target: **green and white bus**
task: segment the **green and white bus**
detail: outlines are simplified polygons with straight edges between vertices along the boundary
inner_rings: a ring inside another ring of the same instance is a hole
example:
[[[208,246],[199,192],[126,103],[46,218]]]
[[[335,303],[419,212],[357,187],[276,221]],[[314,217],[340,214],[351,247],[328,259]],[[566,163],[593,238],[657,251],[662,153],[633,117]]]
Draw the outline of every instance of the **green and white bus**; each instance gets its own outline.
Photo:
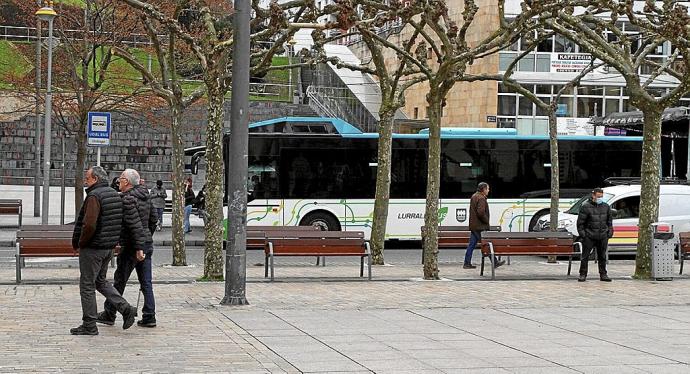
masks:
[[[249,200],[247,214],[248,225],[316,225],[325,230],[359,230],[369,234],[372,225],[377,161],[377,133],[365,133],[338,118],[286,117],[251,124],[249,132],[248,179]],[[488,182],[491,186],[490,204],[492,225],[500,225],[504,231],[529,231],[541,216],[548,214],[550,190],[550,162],[548,138],[544,136],[517,136],[515,129],[454,129],[442,131],[441,187],[439,216],[441,225],[468,225],[469,200],[479,182]],[[562,136],[559,140],[561,207],[567,209],[572,203],[609,177],[639,177],[641,157],[641,138],[620,136]],[[424,220],[428,149],[428,133],[417,134],[396,134],[393,139],[391,197],[386,235],[388,239],[419,239]],[[195,174],[204,154],[204,146],[186,149],[190,168]],[[228,139],[226,135],[224,145],[227,151]]]

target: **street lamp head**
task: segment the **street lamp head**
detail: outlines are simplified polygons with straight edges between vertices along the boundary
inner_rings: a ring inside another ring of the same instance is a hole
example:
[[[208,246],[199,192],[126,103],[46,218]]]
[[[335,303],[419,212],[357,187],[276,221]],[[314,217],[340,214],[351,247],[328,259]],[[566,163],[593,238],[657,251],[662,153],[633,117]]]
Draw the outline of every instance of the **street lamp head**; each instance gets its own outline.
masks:
[[[52,1],[51,1],[48,6],[45,6],[36,11],[35,15],[36,14],[40,20],[46,21],[50,21],[54,19],[57,15],[55,11],[52,6]]]

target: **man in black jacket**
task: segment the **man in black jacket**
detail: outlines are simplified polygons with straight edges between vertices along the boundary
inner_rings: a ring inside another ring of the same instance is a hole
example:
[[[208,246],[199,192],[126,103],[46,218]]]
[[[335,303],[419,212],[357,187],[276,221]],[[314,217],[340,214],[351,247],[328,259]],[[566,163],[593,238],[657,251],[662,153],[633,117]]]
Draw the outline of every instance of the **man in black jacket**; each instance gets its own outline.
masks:
[[[612,211],[610,207],[603,199],[603,190],[600,188],[595,188],[592,192],[591,198],[584,202],[580,209],[577,221],[577,229],[583,245],[583,251],[581,261],[579,282],[585,282],[587,276],[589,255],[593,248],[596,248],[600,278],[601,281],[612,282],[607,274],[606,265],[606,255],[608,239],[613,236]]]
[[[152,235],[155,230],[158,218],[155,209],[151,203],[149,193],[145,186],[140,184],[140,177],[137,171],[132,169],[125,169],[119,179],[119,184],[123,206],[122,228],[120,238],[121,252],[117,259],[117,268],[114,275],[114,287],[123,294],[127,282],[133,270],[136,270],[141,290],[144,296],[144,305],[142,309],[143,318],[136,323],[141,327],[156,327],[155,308],[155,301],[152,286],[152,260],[153,246]],[[116,315],[114,305],[106,301],[104,307],[104,311],[99,314],[97,322],[113,326]]]
[[[86,171],[84,178],[87,196],[76,221],[72,239],[72,246],[79,254],[80,278],[80,291],[83,314],[83,324],[69,331],[74,335],[98,335],[98,329],[96,323],[98,317],[95,290],[99,291],[114,308],[121,313],[124,319],[123,329],[129,328],[133,323],[137,312],[136,308],[132,307],[106,279],[109,262],[113,254],[113,250],[119,241],[122,216],[122,202],[116,191],[108,186],[107,175],[103,168],[95,166]]]

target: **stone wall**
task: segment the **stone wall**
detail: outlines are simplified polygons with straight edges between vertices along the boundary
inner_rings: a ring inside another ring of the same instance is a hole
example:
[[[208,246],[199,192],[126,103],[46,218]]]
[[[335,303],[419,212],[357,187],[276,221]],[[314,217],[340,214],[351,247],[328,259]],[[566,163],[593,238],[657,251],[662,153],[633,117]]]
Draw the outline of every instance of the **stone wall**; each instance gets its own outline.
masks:
[[[496,127],[496,122],[488,122],[487,116],[496,116],[498,99],[498,83],[493,81],[468,83],[464,82],[457,83],[446,98],[446,105],[443,110],[442,127]],[[470,45],[474,45],[495,31],[499,25],[498,10],[498,4],[496,0],[477,0],[479,10],[468,32],[468,41]],[[406,106],[402,109],[409,119],[427,119],[427,110],[426,95],[428,91],[428,83],[422,83],[414,86],[406,91]],[[499,70],[499,62],[498,53],[484,58],[476,60],[467,70],[467,74],[497,74]],[[447,0],[450,17],[460,24],[462,23],[462,12],[464,5],[463,0]],[[388,40],[397,45],[402,45],[412,37],[413,27],[406,27],[398,33],[390,36]],[[350,46],[351,50],[363,61],[371,61],[371,54],[363,41]],[[384,48],[384,57],[387,65],[393,70],[398,66],[399,58],[391,49]],[[433,67],[437,64],[431,59],[427,62]]]
[[[101,164],[110,174],[111,179],[127,168],[133,168],[139,171],[150,187],[156,179],[161,179],[169,186],[171,171],[171,142],[169,130],[166,126],[149,123],[145,117],[130,113],[112,113],[113,131],[110,145],[102,149]],[[35,116],[26,116],[18,120],[0,122],[0,184],[25,185],[33,185],[35,149],[34,145],[35,127]],[[314,112],[306,105],[271,102],[252,102],[250,106],[250,122],[286,116],[315,116]],[[201,145],[205,144],[206,114],[205,108],[195,108],[187,111],[185,117],[186,132],[184,136],[186,146]],[[62,177],[61,162],[61,153],[62,129],[53,122],[51,153],[52,166],[51,177],[51,185],[59,186]],[[65,174],[67,187],[74,184],[76,149],[74,138],[65,138]],[[90,146],[87,150],[87,165],[96,165],[96,149]],[[230,103],[228,99],[225,109],[226,127],[230,127]],[[168,115],[162,110],[156,117],[164,118]]]

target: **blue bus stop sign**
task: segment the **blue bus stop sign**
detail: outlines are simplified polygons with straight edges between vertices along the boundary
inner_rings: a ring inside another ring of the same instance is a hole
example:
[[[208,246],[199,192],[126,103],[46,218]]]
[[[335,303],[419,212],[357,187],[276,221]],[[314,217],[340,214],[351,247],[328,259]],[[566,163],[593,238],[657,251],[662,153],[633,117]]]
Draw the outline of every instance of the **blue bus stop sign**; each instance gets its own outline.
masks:
[[[87,135],[87,146],[106,146],[110,145],[110,136],[112,127],[111,124],[111,113],[105,112],[88,112]]]

